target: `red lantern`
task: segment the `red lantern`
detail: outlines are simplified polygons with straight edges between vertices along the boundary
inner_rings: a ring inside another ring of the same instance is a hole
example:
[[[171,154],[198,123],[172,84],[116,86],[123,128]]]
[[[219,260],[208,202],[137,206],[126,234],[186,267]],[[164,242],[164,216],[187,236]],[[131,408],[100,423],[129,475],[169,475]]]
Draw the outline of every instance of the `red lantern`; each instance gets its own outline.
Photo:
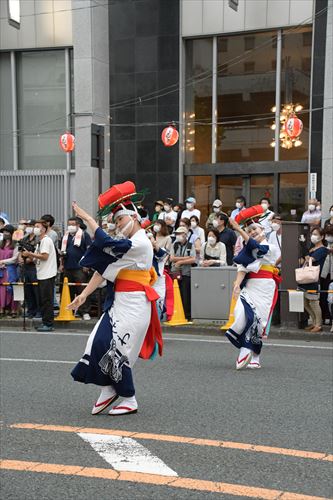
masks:
[[[59,143],[62,150],[67,153],[73,151],[75,146],[75,136],[67,132],[60,136],[60,138]]]
[[[286,121],[285,126],[285,131],[290,138],[292,139],[296,139],[302,132],[303,128],[303,124],[301,120],[295,115],[293,116],[292,116]]]
[[[162,141],[165,146],[168,147],[174,146],[177,142],[179,138],[179,134],[176,128],[175,127],[171,125],[163,129],[161,136]]]

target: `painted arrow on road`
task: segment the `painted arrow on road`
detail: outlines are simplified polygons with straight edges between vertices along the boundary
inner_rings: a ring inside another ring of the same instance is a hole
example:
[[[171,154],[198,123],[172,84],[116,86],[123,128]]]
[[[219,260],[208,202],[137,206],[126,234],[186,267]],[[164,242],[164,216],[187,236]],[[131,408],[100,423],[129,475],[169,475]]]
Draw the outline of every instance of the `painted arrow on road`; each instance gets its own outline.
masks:
[[[161,460],[155,456],[146,448],[133,439],[125,437],[113,435],[86,433],[77,433],[81,438],[92,446],[97,453],[117,471],[126,471],[178,477],[178,474],[170,468]]]

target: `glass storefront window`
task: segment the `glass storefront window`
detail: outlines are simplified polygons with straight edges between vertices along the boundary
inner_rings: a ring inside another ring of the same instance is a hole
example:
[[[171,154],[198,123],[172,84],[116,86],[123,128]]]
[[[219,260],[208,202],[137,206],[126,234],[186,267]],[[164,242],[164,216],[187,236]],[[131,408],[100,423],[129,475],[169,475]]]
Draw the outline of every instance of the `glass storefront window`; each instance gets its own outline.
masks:
[[[0,170],[13,170],[13,152],[12,131],[13,127],[12,118],[12,101],[11,80],[10,53],[0,53]]]
[[[225,42],[226,37],[218,37],[217,58],[217,103],[218,123],[222,122],[217,128],[217,162],[265,161],[274,159],[274,151],[270,146],[272,133],[270,129],[271,118],[262,119],[265,113],[269,113],[275,102],[276,73],[275,69],[276,53],[273,42],[276,32],[264,32],[247,35],[236,35],[227,37],[228,43]]]
[[[186,176],[186,191],[185,193],[186,197],[194,196],[196,200],[196,206],[201,212],[201,218],[200,222],[201,226],[204,226],[206,220],[211,212],[211,200],[212,184],[212,180],[210,175],[206,176]]]
[[[187,40],[186,45],[186,63],[185,112],[184,116],[185,128],[185,163],[211,163],[212,121],[212,38],[206,39]]]
[[[229,214],[235,207],[235,202],[237,197],[243,195],[243,178],[240,176],[219,176],[217,180],[217,191],[218,193],[217,197],[223,202],[223,211]]]
[[[304,110],[308,110],[310,106],[311,57],[312,27],[305,27],[294,32],[282,34],[284,42],[282,52],[281,94],[281,104],[300,104]],[[309,134],[309,111],[305,112],[300,112],[296,115],[303,121],[303,131],[300,137],[303,145],[287,149],[280,147],[280,160],[289,160],[306,159],[308,156]]]
[[[59,137],[66,129],[66,90],[65,67],[65,52],[60,51],[45,51],[23,52],[17,55],[17,88],[19,141],[19,169],[66,169],[66,155],[59,148]]]
[[[284,220],[295,220],[300,221],[303,213],[307,204],[307,197],[308,175],[305,171],[305,173],[284,173],[279,175],[279,205],[278,210]]]
[[[254,205],[259,204],[261,198],[265,197],[270,199],[272,205],[273,203],[273,198],[274,194],[273,189],[274,175],[252,175],[250,181],[250,205]]]

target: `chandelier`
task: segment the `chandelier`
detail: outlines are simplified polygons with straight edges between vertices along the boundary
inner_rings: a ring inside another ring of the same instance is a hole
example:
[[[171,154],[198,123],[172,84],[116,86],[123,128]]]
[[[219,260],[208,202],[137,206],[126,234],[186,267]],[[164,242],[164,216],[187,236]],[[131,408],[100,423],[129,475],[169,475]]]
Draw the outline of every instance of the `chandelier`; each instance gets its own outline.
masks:
[[[294,104],[290,103],[288,104],[284,104],[280,113],[280,133],[279,135],[281,147],[285,149],[290,149],[293,147],[298,147],[302,145],[302,142],[299,137],[303,129],[303,124],[301,120],[297,117],[296,112],[302,111],[303,107],[301,104]],[[276,125],[275,120],[271,126],[270,125],[271,130],[276,130]],[[276,144],[274,137],[270,145],[273,149]],[[274,114],[276,111],[276,106],[272,106],[271,110]]]

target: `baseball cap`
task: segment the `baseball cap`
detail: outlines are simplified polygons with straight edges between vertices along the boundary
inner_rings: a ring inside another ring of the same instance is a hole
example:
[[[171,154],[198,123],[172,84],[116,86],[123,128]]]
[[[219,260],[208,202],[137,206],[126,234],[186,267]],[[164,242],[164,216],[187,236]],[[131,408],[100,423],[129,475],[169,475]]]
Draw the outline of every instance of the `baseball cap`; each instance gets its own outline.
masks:
[[[176,229],[175,233],[178,234],[187,234],[188,232],[187,228],[183,227],[184,226],[180,226]]]
[[[27,220],[26,224],[30,226],[34,226],[36,222],[36,220],[32,219],[28,219],[30,220]]]
[[[12,236],[15,230],[15,227],[13,225],[9,224],[5,225],[0,231],[1,232],[9,232]]]
[[[213,207],[218,208],[220,208],[223,204],[221,200],[220,199],[216,199],[215,201],[214,199],[213,206]]]
[[[189,197],[184,201],[187,202],[192,203],[196,203],[196,199],[193,197]]]

